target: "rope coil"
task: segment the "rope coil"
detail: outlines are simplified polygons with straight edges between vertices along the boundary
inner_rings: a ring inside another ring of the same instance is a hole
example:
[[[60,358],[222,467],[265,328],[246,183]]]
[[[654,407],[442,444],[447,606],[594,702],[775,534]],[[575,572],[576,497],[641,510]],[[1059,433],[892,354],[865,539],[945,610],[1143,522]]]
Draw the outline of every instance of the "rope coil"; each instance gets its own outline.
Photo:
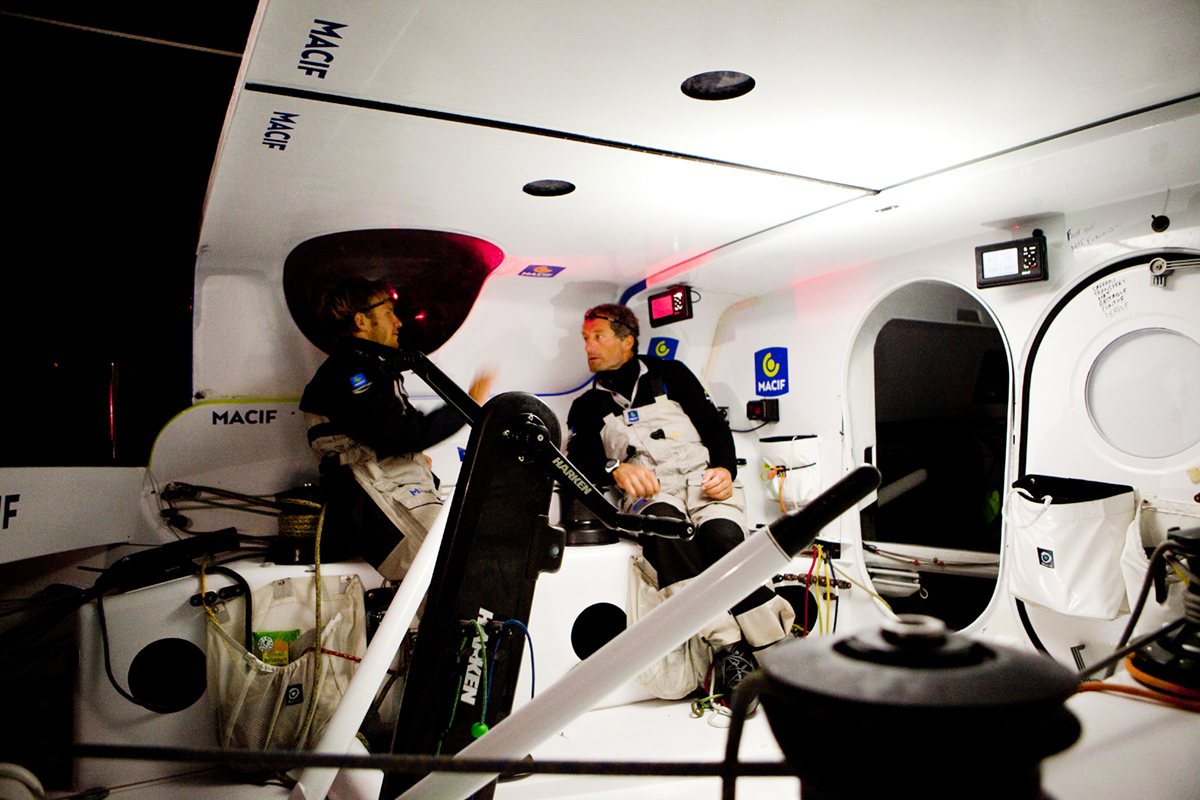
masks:
[[[278,529],[279,535],[288,537],[314,539],[317,534],[323,504],[314,501],[297,498],[281,498],[277,501],[283,506],[278,517]]]

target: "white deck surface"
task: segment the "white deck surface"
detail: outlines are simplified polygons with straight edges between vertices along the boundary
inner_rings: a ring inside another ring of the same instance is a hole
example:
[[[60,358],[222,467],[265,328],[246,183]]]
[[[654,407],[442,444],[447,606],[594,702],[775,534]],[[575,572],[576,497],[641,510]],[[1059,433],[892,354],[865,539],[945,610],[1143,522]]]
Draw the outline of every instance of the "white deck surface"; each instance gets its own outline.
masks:
[[[728,729],[708,724],[711,712],[701,719],[692,717],[688,702],[650,701],[588,713],[533,751],[535,758],[547,760],[718,761],[723,758]],[[497,787],[495,800],[537,800],[541,798],[645,798],[649,800],[703,800],[720,798],[720,778],[684,778],[535,775]],[[157,781],[113,790],[112,796],[128,800],[270,800],[287,797],[287,789],[230,785],[217,773],[203,772],[176,779]],[[741,749],[742,761],[775,761],[783,759],[761,710],[746,722]],[[796,778],[743,778],[738,781],[739,797],[763,800],[797,800],[800,786]]]
[[[646,761],[719,761],[723,758],[728,729],[708,725],[711,713],[701,719],[693,718],[688,702],[649,701],[622,707],[593,711],[572,722],[564,731],[536,748],[533,754],[537,759],[558,760],[576,759]],[[543,798],[642,798],[657,800],[720,798],[720,778],[588,777],[538,775],[498,787],[496,800],[539,800]],[[761,710],[746,722],[739,755],[742,761],[780,761],[783,756],[770,731],[765,715]],[[739,798],[798,800],[799,782],[794,778],[743,778],[738,780]]]
[[[1105,800],[1109,798],[1147,797],[1157,800],[1195,800],[1200,797],[1200,784],[1195,765],[1200,762],[1200,714],[1178,711],[1135,698],[1089,693],[1072,697],[1067,704],[1083,723],[1083,738],[1069,750],[1043,762],[1043,789],[1056,800]],[[588,713],[534,750],[534,757],[541,760],[718,761],[723,757],[727,731],[692,717],[687,702],[648,701]],[[715,800],[720,797],[720,778],[682,778],[537,775],[498,786],[495,800],[536,800],[566,798],[656,800]],[[231,785],[212,772],[115,789],[111,795],[127,800],[268,800],[288,797],[283,788]],[[741,761],[776,761],[782,757],[762,711],[746,722],[740,753]],[[800,783],[794,778],[740,778],[737,785],[739,798],[759,800],[798,800]],[[847,742],[847,763],[853,763],[855,744]]]

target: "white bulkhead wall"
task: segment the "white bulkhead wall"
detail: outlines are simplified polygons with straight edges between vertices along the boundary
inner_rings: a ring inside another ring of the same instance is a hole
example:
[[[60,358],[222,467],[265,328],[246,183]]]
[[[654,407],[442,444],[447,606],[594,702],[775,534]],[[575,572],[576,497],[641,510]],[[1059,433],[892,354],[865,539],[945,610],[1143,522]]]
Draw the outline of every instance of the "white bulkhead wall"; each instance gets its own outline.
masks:
[[[253,257],[239,258],[201,253],[198,258],[198,275],[193,322],[193,390],[197,400],[221,400],[252,397],[286,398],[299,396],[305,382],[326,357],[301,335],[287,308],[282,289],[281,269]]]
[[[788,347],[789,391],[780,397],[780,422],[750,434],[736,435],[739,456],[749,461],[739,474],[747,491],[749,525],[768,523],[778,515],[759,476],[758,440],[760,436],[814,434],[821,437],[822,484],[826,488],[862,461],[864,448],[874,444],[872,380],[853,382],[862,396],[847,396],[853,351],[865,347],[868,364],[874,336],[860,337],[871,311],[899,288],[917,281],[936,281],[956,286],[975,298],[997,321],[1011,359],[1010,397],[1019,398],[1026,354],[1041,321],[1065,291],[1108,262],[1144,249],[1200,247],[1200,186],[1191,185],[1140,197],[1057,215],[1037,223],[1049,237],[1049,281],[977,291],[974,284],[974,246],[1004,241],[1009,234],[981,226],[972,235],[864,266],[844,269],[761,296],[729,303],[715,331],[710,357],[705,363],[691,356],[685,360],[694,367],[706,363],[704,379],[720,405],[730,405],[732,428],[746,428],[745,403],[755,398],[753,353],[768,347]],[[858,515],[850,512],[824,534],[853,552],[860,538]],[[977,626],[986,623],[995,635],[1017,630],[995,614],[1007,608],[1007,599],[999,596]],[[1152,233],[1147,208],[1170,215],[1172,223],[1168,232]],[[1016,478],[1016,442],[1011,434],[1007,484]],[[896,312],[897,318],[930,319],[928,310],[914,308]],[[739,257],[735,252],[714,267],[736,271]],[[1012,233],[1012,239],[1030,235],[1035,224]],[[1010,404],[1010,429],[1016,408]]]

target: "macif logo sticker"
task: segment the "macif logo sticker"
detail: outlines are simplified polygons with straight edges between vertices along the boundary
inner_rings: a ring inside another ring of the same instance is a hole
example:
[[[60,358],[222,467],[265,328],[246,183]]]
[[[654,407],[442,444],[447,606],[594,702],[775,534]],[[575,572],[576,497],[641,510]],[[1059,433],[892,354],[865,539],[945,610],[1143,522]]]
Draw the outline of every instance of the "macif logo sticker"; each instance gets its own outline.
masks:
[[[518,276],[541,278],[552,278],[563,271],[564,267],[560,267],[545,265],[530,265],[523,269]]]
[[[783,347],[775,347],[758,351],[755,355],[755,382],[757,395],[767,397],[782,395],[788,391],[787,349]]]
[[[677,351],[679,342],[675,339],[663,337],[655,337],[650,340],[648,347],[648,353],[663,359],[674,359]]]

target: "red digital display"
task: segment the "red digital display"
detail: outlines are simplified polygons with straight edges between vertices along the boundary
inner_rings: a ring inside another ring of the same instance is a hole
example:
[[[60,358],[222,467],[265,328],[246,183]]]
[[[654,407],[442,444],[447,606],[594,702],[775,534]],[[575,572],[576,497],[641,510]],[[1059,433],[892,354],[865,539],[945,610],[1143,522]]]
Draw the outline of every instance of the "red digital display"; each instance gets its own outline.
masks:
[[[650,300],[650,315],[652,319],[657,319],[671,316],[673,312],[672,299],[672,295],[664,295]]]
[[[670,323],[692,318],[692,313],[690,287],[683,285],[676,285],[662,292],[649,296],[649,313],[651,327],[658,327]]]

